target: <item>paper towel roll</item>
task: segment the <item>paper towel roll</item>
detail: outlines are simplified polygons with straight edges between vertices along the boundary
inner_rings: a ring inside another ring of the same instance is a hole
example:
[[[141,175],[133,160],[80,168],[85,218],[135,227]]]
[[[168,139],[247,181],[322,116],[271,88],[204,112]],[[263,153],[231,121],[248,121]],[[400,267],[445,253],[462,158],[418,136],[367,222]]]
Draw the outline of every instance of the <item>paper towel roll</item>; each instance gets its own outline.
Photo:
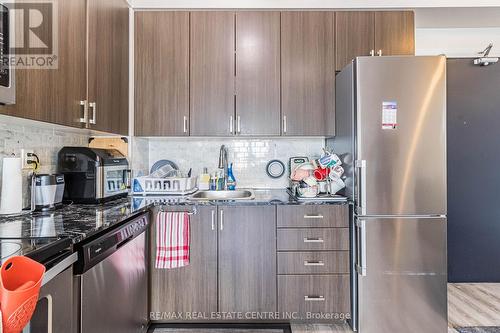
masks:
[[[2,187],[0,199],[0,214],[11,214],[20,213],[22,210],[22,171],[21,158],[13,157],[3,158],[2,177]]]

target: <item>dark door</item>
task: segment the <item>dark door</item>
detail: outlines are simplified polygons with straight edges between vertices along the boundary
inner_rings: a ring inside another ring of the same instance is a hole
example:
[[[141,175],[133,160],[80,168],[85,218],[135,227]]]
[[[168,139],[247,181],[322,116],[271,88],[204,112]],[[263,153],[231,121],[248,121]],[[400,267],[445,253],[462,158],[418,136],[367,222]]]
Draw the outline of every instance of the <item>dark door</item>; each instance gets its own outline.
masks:
[[[129,95],[129,7],[125,0],[88,0],[88,86],[89,120],[90,128],[102,131],[124,135],[128,135]]]
[[[191,12],[190,33],[190,103],[191,135],[198,136],[228,136],[235,134],[235,100],[234,96],[235,74],[235,12],[213,11],[211,12]]]
[[[275,312],[277,307],[276,296],[276,233],[275,206],[247,206],[229,207],[221,206],[219,210],[219,312],[226,312],[230,311],[239,312]]]
[[[334,12],[312,12],[290,11],[281,13],[281,50],[282,72],[281,76],[282,112],[283,121],[282,134],[289,136],[322,136],[334,134],[335,74],[334,31]]]
[[[242,11],[236,13],[236,134],[241,135],[280,135],[280,12],[258,12]]]
[[[156,233],[156,225],[153,221],[151,232],[150,251],[151,255],[150,262],[150,312],[170,313],[179,312],[184,314],[204,312],[208,314],[217,311],[217,230],[216,226],[217,208],[197,206],[197,214],[190,216],[190,265],[174,269],[155,269],[156,249],[155,245]],[[168,320],[168,318],[154,317],[150,320]],[[179,211],[182,207],[169,207],[174,211]]]
[[[189,136],[189,12],[167,11],[140,11],[135,13],[135,135],[142,136]]]
[[[375,16],[374,12],[352,11],[354,12],[345,11],[335,12],[336,58],[336,70],[339,71],[348,64],[357,56],[367,56],[375,52],[374,30],[375,26],[374,21]]]
[[[500,158],[498,146],[500,139],[500,116],[499,112],[500,100],[500,64],[481,67],[472,64],[473,59],[449,59],[447,63],[448,107],[447,129],[448,177],[448,248],[449,282],[500,282],[500,265],[497,264],[500,251],[500,243],[498,239],[500,232],[500,208],[498,201],[500,194],[499,172]]]

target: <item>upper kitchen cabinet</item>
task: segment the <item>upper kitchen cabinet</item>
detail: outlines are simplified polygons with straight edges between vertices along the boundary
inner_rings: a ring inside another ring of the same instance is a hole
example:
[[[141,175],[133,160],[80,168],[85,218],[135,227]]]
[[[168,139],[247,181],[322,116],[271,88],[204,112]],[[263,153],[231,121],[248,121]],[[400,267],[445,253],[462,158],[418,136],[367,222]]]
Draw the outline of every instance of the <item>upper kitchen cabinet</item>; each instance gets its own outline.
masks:
[[[339,71],[345,66],[350,63],[352,59],[358,56],[379,55],[414,55],[414,13],[410,11],[389,11],[371,12],[355,11],[351,12],[347,11],[345,12],[336,12],[336,27],[335,31],[336,35],[336,70]]]
[[[334,12],[309,12],[291,11],[281,13],[281,72],[282,120],[282,134],[289,136],[329,136],[334,134],[335,119],[335,65],[334,42]]]
[[[377,55],[414,55],[415,51],[415,40],[414,13],[411,11],[381,11],[379,12],[375,12],[375,44]]]
[[[235,129],[235,13],[222,11],[200,12],[191,12],[190,29],[190,130],[192,136],[225,136],[234,135]]]
[[[236,135],[280,135],[280,13],[271,11],[261,12],[242,11],[236,13]]]
[[[58,66],[54,69],[16,69],[16,105],[0,106],[0,113],[19,117],[77,127],[85,126],[80,121],[84,112],[84,105],[80,105],[80,101],[84,102],[86,98],[86,0],[58,0],[53,3],[57,6],[58,16]]]
[[[345,11],[345,12],[335,12],[335,22],[336,70],[339,71],[345,66],[350,63],[352,59],[358,56],[363,56],[374,55],[375,51],[375,16],[373,12],[353,11],[354,12]]]
[[[129,9],[126,0],[88,0],[88,94],[89,122],[90,128],[102,131],[124,135],[128,135],[129,85]]]
[[[189,134],[189,12],[171,11],[137,11],[135,15],[135,136],[185,136]]]

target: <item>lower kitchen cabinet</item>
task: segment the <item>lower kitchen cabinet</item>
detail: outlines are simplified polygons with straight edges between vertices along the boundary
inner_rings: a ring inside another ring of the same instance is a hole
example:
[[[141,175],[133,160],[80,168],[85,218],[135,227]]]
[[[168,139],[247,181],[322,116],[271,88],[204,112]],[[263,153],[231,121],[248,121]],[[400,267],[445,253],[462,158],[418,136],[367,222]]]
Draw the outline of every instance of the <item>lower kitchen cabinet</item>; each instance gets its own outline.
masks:
[[[219,207],[219,312],[229,311],[244,312],[276,312],[276,237],[275,206],[251,206],[227,207]]]
[[[150,242],[151,246],[150,271],[150,312],[171,313],[175,312],[192,313],[204,312],[208,313],[217,311],[217,233],[215,222],[217,207],[199,206],[195,215],[190,216],[190,264],[185,267],[174,269],[155,269],[156,250],[155,246],[156,232],[156,223],[152,223]],[[159,316],[153,316],[150,320],[169,321],[161,313]],[[173,211],[180,211],[179,207],[168,207]]]
[[[344,319],[350,312],[350,296],[349,287],[350,283],[349,274],[343,275],[282,275],[278,277],[278,311],[281,313],[295,313],[295,316],[305,319],[325,319],[314,317],[322,314],[330,317],[326,319]]]

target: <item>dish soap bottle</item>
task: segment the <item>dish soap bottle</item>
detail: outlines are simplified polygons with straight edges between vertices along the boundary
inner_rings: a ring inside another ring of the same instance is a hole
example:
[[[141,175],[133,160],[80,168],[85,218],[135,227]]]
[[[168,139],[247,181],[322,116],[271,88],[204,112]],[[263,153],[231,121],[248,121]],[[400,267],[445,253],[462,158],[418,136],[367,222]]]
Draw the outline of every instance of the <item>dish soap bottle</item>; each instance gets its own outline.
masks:
[[[228,190],[235,190],[236,188],[236,180],[233,173],[233,163],[231,163],[228,169],[227,186]]]

